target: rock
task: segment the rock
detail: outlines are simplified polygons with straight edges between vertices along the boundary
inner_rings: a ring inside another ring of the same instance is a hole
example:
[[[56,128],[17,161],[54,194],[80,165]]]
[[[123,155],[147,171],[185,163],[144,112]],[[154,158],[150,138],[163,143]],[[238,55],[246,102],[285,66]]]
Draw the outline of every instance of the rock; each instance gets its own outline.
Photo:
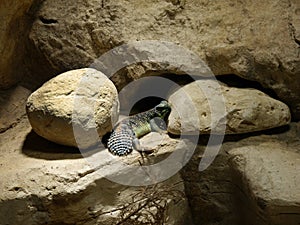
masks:
[[[299,173],[300,167],[300,157],[299,153],[295,153],[286,145],[274,142],[266,142],[258,145],[250,145],[234,149],[228,152],[232,156],[231,167],[235,171],[237,179],[237,184],[245,194],[247,198],[244,203],[248,205],[249,209],[245,218],[251,218],[252,224],[270,224],[283,225],[287,224],[294,225],[298,224],[300,220],[300,194],[299,189],[300,177]]]
[[[16,125],[20,119],[26,115],[23,108],[26,103],[27,99],[30,94],[29,90],[20,86],[18,86],[5,91],[0,91],[0,105],[2,106],[0,110],[0,133],[4,132]]]
[[[233,164],[232,161],[233,155],[228,153],[234,149],[239,149],[248,146],[259,146],[259,152],[255,153],[258,156],[262,155],[262,160],[256,162],[257,168],[265,168],[263,163],[269,159],[268,155],[260,152],[264,152],[265,145],[268,152],[271,147],[279,148],[278,146],[288,154],[294,153],[300,154],[300,123],[290,123],[289,128],[283,127],[273,129],[272,132],[268,131],[257,132],[255,136],[251,136],[247,134],[239,135],[230,135],[226,136],[218,155],[210,166],[205,171],[199,171],[199,162],[203,157],[209,137],[203,136],[199,139],[199,143],[193,156],[186,166],[180,171],[185,183],[185,188],[194,221],[194,224],[201,224],[210,225],[214,224],[231,225],[238,225],[242,224],[249,225],[257,224],[261,225],[265,225],[263,221],[258,221],[259,216],[255,214],[254,205],[250,203],[249,198],[253,199],[250,194],[252,187],[246,189],[246,185],[240,184],[247,181],[247,177],[243,176],[232,168]],[[257,180],[269,176],[268,171],[262,170],[257,174],[253,174]],[[285,165],[279,162],[278,167],[274,163],[272,172],[285,170]],[[295,176],[295,181],[290,175],[290,182],[286,183],[280,183],[281,187],[290,190],[287,186],[291,183],[298,183]],[[244,171],[239,171],[246,175],[248,171],[253,171],[255,167],[247,170],[248,166]],[[285,214],[285,208],[281,207],[279,214]],[[273,191],[275,187],[271,189],[266,188],[265,193]],[[251,153],[252,148],[246,151],[249,156]],[[246,153],[241,157],[247,161]],[[294,222],[300,221],[296,217]],[[277,224],[266,221],[270,224]],[[295,174],[295,170],[290,174]],[[291,193],[291,199],[294,193]],[[268,183],[267,187],[271,187]]]
[[[1,191],[0,196],[0,223],[19,225],[28,224],[32,225],[53,224],[74,224],[95,225],[126,224],[121,222],[123,220],[131,224],[161,223],[164,219],[168,225],[191,224],[187,222],[189,210],[182,180],[178,173],[172,177],[156,185],[144,186],[124,185],[108,180],[115,175],[126,176],[126,172],[122,169],[123,165],[118,164],[121,158],[112,156],[107,149],[103,150],[98,149],[82,155],[75,149],[57,145],[42,138],[32,133],[28,119],[24,116],[18,125],[4,133],[0,134],[0,180]],[[176,142],[165,135],[161,144],[154,155],[147,156],[150,162],[158,163],[165,154],[170,154],[174,149]],[[138,161],[142,161],[139,153],[122,158],[124,163],[137,166],[142,169]],[[137,169],[134,173],[128,174],[131,180],[137,175]],[[147,138],[143,141],[147,142]]]
[[[213,80],[197,80],[181,88],[175,92],[169,97],[169,101],[172,106],[172,110],[169,118],[168,131],[174,134],[180,134],[181,132],[189,133],[198,132],[205,134],[210,132],[220,134],[224,131],[227,134],[233,134],[246,133],[268,129],[289,124],[290,120],[290,115],[289,108],[283,103],[270,97],[262,92],[255,89],[229,87],[223,84]]]
[[[126,44],[115,48],[111,51],[96,59],[90,66],[112,76],[112,79],[120,91],[130,81],[137,80],[142,77],[162,74],[166,73],[180,75],[188,74],[193,75],[210,77],[214,75],[204,61],[200,59],[198,55],[187,49],[170,42],[147,40],[141,42],[135,41]]]
[[[280,99],[290,106],[295,119],[300,118],[300,100],[299,87],[300,83],[299,42],[300,27],[299,16],[299,1],[268,0],[263,3],[259,0],[248,2],[236,2],[228,4],[228,1],[216,1],[212,2],[191,0],[185,1],[181,0],[175,1],[163,0],[158,4],[153,2],[143,1],[138,4],[134,0],[126,1],[108,1],[100,4],[98,0],[87,3],[81,1],[65,2],[48,0],[43,3],[37,15],[30,34],[30,38],[35,45],[56,70],[69,70],[74,68],[87,67],[98,57],[109,50],[124,43],[139,40],[162,40],[172,42],[192,51],[205,61],[216,75],[235,74],[250,80],[256,80],[266,87],[274,90]],[[150,74],[173,73],[175,69],[170,70],[169,64],[142,63],[129,68],[116,79],[120,86],[124,86],[133,79]],[[192,61],[192,59],[182,57],[183,61]],[[147,58],[147,50],[141,54]],[[45,76],[41,72],[38,76]]]
[[[118,94],[116,89],[112,82],[102,73],[96,70],[90,68],[82,69],[69,71],[59,75],[46,83],[29,96],[26,106],[28,117],[34,131],[41,136],[56,143],[71,146],[78,146],[84,148],[88,147],[94,144],[98,141],[99,137],[92,136],[93,132],[97,130],[99,136],[102,136],[112,129],[112,125],[116,122],[118,115]]]
[[[194,220],[194,224],[215,225],[213,224],[235,225],[246,224],[242,217],[240,208],[248,206],[242,205],[237,205],[236,198],[239,198],[239,191],[232,180],[231,172],[227,162],[229,158],[223,149],[228,149],[227,143],[222,145],[222,149],[211,165],[205,170],[200,172],[198,168],[200,160],[202,158],[205,147],[202,142],[197,148],[195,153],[189,163],[185,166],[181,172],[182,177],[185,183],[186,194],[188,198],[192,214]]]
[[[30,10],[30,8],[34,1],[32,0],[12,0],[14,1],[6,0],[2,0],[1,3],[0,12],[1,18],[0,41],[0,50],[1,54],[0,61],[0,89],[5,89],[10,87],[16,84],[21,78],[24,73],[24,66],[23,59],[25,56],[25,43],[28,37],[29,32],[32,25],[26,16]]]

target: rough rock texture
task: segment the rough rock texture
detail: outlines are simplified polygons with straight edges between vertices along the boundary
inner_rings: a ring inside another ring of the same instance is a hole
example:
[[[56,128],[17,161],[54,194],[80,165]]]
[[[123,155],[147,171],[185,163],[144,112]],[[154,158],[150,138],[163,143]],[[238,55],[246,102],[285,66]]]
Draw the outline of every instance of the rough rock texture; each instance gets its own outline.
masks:
[[[30,22],[26,15],[34,1],[35,0],[2,0],[0,3],[0,50],[1,54],[0,61],[0,89],[4,88],[8,88],[17,83],[24,74],[24,66],[23,61],[25,46],[25,41],[29,33],[31,26]]]
[[[169,101],[173,108],[169,117],[168,131],[174,134],[180,134],[181,132],[192,133],[196,131],[202,134],[211,132],[216,133],[222,133],[223,130],[228,134],[233,134],[246,133],[263,130],[285,125],[290,122],[290,112],[288,106],[283,103],[272,98],[262,92],[255,89],[229,87],[219,82],[212,80],[198,80],[186,85],[175,92],[170,96]],[[227,129],[221,129],[222,127]]]
[[[283,159],[292,152],[300,154],[300,123],[292,123],[288,126],[253,134],[233,135],[226,136],[220,152],[213,164],[205,171],[199,173],[198,166],[207,142],[206,135],[200,137],[199,144],[193,157],[182,171],[185,188],[182,187],[182,180],[177,174],[169,180],[155,186],[143,187],[134,187],[119,185],[105,179],[102,175],[116,175],[124,177],[124,170],[118,166],[110,167],[114,158],[107,150],[83,152],[82,156],[77,149],[63,146],[47,141],[34,133],[26,117],[11,120],[15,124],[0,134],[0,224],[48,224],[53,225],[82,224],[86,225],[103,224],[117,224],[121,215],[125,220],[130,212],[138,212],[127,220],[128,224],[134,224],[132,220],[136,220],[138,216],[142,221],[161,221],[162,211],[168,220],[167,224],[185,224],[225,225],[256,224],[260,225],[271,224],[274,219],[271,215],[273,208],[266,208],[270,211],[263,213],[267,221],[260,224],[259,214],[252,213],[259,207],[263,205],[262,201],[255,202],[251,192],[246,192],[242,173],[232,173],[232,168],[228,165],[233,155],[227,154],[233,149],[248,146],[265,148],[264,143],[273,143],[271,147],[282,146],[286,152]],[[154,147],[157,151],[145,158],[145,163],[155,163],[167,157],[181,141],[167,136],[154,133],[141,139],[144,146]],[[21,116],[25,114],[24,107],[18,103],[20,98],[12,97],[10,102],[8,93],[5,102],[12,106],[16,105]],[[129,156],[120,160],[125,163],[139,165],[138,160],[143,163],[138,153],[135,152]],[[298,221],[297,214],[285,214],[285,208],[281,208],[280,212],[283,219],[289,219],[293,225],[292,216]],[[138,211],[140,205],[133,202],[137,200],[142,205],[150,199],[145,211]],[[189,211],[186,202],[187,196],[194,222],[188,219]],[[276,188],[266,190],[262,193],[271,193],[271,197],[276,195]],[[269,174],[261,173],[257,176],[252,174],[251,177],[269,178]],[[163,204],[167,202],[166,208],[160,208],[161,205],[151,205],[155,200]],[[281,171],[285,168],[279,167],[272,171],[273,177],[281,174],[273,171]],[[126,180],[133,181],[136,177],[136,170],[133,176],[125,177]],[[165,166],[172,171],[175,164],[171,163]],[[152,211],[151,216],[147,210],[150,206]],[[183,160],[179,159],[177,163],[181,166]],[[261,161],[272,158],[268,155]],[[299,209],[299,205],[295,205],[295,211]],[[164,170],[159,170],[157,175],[161,174]],[[279,187],[286,188],[282,182]],[[290,192],[291,197],[298,194]],[[283,164],[277,162],[274,166]],[[186,196],[182,195],[184,189]],[[293,180],[296,184],[300,182]],[[258,162],[262,169],[262,164]],[[159,199],[154,198],[159,195]],[[183,152],[179,149],[178,153]]]
[[[213,225],[217,224],[224,225],[237,225],[244,224],[241,220],[236,197],[238,190],[233,183],[229,167],[227,162],[229,158],[227,154],[222,150],[211,165],[207,169],[202,172],[199,172],[198,167],[203,154],[205,143],[201,137],[201,142],[192,158],[181,172],[185,185],[186,194],[189,200],[192,216],[194,220],[194,224],[205,225]]]
[[[234,149],[229,152],[230,155],[234,156],[231,162],[233,170],[237,173],[240,183],[236,183],[246,195],[248,199],[244,202],[254,211],[248,212],[249,214],[244,217],[255,218],[255,224],[290,225],[295,225],[299,224],[300,218],[300,194],[299,190],[300,176],[300,154],[294,152],[285,145],[272,142],[266,142],[259,145],[252,145]]]
[[[300,111],[299,79],[300,73],[299,52],[300,16],[300,3],[296,0],[277,0],[237,2],[197,0],[157,1],[138,1],[133,0],[103,1],[66,1],[50,0],[44,2],[33,25],[30,37],[33,43],[57,71],[86,67],[102,54],[115,46],[135,40],[161,40],[173,42],[193,51],[206,61],[216,75],[235,74],[250,80],[259,81],[263,86],[273,89],[281,99],[291,107],[294,117],[299,119]],[[160,67],[139,64],[138,66],[124,73],[123,82],[128,82],[140,73],[153,73],[153,69],[162,72],[169,72]]]
[[[218,155],[212,164],[204,172],[199,172],[198,167],[208,140],[205,136],[201,136],[198,148],[190,161],[181,172],[183,178],[185,182],[185,187],[195,224],[216,225],[214,224],[229,225],[238,225],[243,224],[247,225],[296,224],[299,220],[299,211],[300,207],[299,202],[299,192],[297,187],[299,183],[299,177],[298,173],[299,162],[297,162],[300,152],[300,123],[292,123],[289,127],[273,129],[272,131],[257,132],[251,136],[245,134],[236,136],[227,136]],[[227,152],[239,150],[240,159],[235,157],[236,162],[242,167],[236,167],[232,162],[233,155]],[[288,169],[292,170],[286,176],[281,177]],[[274,153],[270,148],[274,147]],[[285,160],[293,156],[293,159]],[[251,150],[254,150],[253,155]]]
[[[30,94],[30,91],[20,86],[18,86],[6,91],[0,91],[0,106],[1,104],[0,113],[0,133],[4,132],[17,124],[20,119],[25,116],[26,116],[26,114],[24,110],[24,106],[26,103],[27,99]]]
[[[96,143],[92,136],[87,132],[91,132],[96,129],[101,137],[112,129],[112,125],[116,122],[118,115],[118,100],[117,91],[113,83],[102,73],[94,69],[86,68],[87,69],[72,70],[57,76],[46,83],[29,96],[26,106],[28,117],[34,131],[41,136],[47,139],[60,144],[71,146],[88,147]],[[84,135],[79,135],[79,132],[83,132]],[[73,134],[73,130],[76,129],[75,135]]]
[[[120,166],[113,167],[116,158],[106,150],[88,152],[83,156],[76,149],[58,145],[41,138],[32,131],[28,120],[25,116],[16,126],[0,135],[0,186],[1,190],[0,197],[0,225],[8,224],[21,225],[25,224],[36,225],[48,224],[53,225],[71,224],[84,225],[129,224],[139,224],[143,221],[148,224],[154,224],[166,220],[166,224],[176,225],[191,224],[188,217],[189,213],[187,202],[184,193],[183,182],[178,174],[167,180],[158,184],[146,187],[142,186],[138,187],[121,185],[110,181],[102,176],[118,174],[122,176],[124,172]],[[175,142],[171,140],[166,135],[159,151],[153,155],[148,157],[150,162],[155,163],[173,150]],[[122,158],[123,162],[139,166],[140,155],[136,153],[130,157]],[[130,175],[131,179],[135,177],[135,173]]]

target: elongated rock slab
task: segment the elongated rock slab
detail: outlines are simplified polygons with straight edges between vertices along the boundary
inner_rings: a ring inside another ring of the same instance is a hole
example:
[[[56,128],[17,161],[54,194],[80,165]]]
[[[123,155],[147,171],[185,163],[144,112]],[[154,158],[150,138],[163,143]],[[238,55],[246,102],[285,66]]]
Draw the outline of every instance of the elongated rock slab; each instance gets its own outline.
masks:
[[[281,102],[272,98],[260,91],[255,89],[229,87],[223,84],[213,80],[197,80],[187,85],[173,93],[169,99],[172,106],[172,111],[169,117],[168,131],[174,134],[179,134],[183,132],[190,133],[197,132],[204,133],[214,133],[221,134],[225,132],[227,134],[238,134],[264,130],[288,124],[291,118],[288,106]]]

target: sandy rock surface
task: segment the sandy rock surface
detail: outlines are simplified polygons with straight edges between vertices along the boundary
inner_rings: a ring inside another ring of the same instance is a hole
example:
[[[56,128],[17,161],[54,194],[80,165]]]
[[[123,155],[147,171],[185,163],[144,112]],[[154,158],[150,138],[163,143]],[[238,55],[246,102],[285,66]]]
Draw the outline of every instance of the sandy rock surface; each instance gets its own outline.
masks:
[[[162,217],[167,220],[168,224],[183,224],[190,218],[182,180],[176,171],[174,176],[156,185],[144,186],[124,185],[111,181],[106,178],[115,179],[119,177],[126,177],[125,181],[135,183],[138,170],[128,174],[120,162],[130,165],[134,165],[142,171],[139,161],[142,161],[140,154],[136,152],[127,157],[121,158],[112,156],[106,149],[92,150],[81,155],[77,149],[55,144],[40,137],[33,132],[26,116],[14,127],[0,134],[0,186],[1,190],[0,197],[0,224],[14,224],[19,225],[28,224],[32,225],[53,224],[74,224],[95,225],[116,224],[124,220],[132,224],[134,220],[146,222],[160,221]],[[156,150],[154,154],[145,158],[145,165],[158,163],[172,153],[174,146],[178,145],[178,141],[172,140],[166,135],[155,139],[157,144],[153,146],[153,142],[147,144],[147,140],[154,140],[150,136],[142,140],[145,145],[152,145]],[[148,180],[156,178],[149,175]],[[147,181],[147,172],[144,177]]]

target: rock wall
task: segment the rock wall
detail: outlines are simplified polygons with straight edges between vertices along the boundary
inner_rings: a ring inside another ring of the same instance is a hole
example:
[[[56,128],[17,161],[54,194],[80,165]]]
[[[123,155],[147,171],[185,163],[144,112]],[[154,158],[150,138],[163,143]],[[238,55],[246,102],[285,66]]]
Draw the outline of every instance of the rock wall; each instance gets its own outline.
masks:
[[[35,0],[27,0],[23,1],[15,0],[12,1],[8,0],[3,0],[0,4],[1,25],[0,34],[0,50],[1,54],[0,63],[0,88],[3,89],[8,88],[17,83],[21,79],[24,74],[24,67],[23,58],[27,56],[25,56],[25,40],[27,40],[31,26],[31,23],[26,15],[27,14]]]
[[[300,24],[299,19],[300,5],[299,1],[277,0],[242,2],[181,0],[175,1],[114,1],[73,1],[73,3],[56,1],[45,1],[37,14],[37,18],[33,25],[30,35],[32,41],[56,71],[62,71],[89,66],[91,62],[105,52],[120,44],[138,40],[161,40],[173,42],[193,51],[206,61],[216,75],[235,74],[250,80],[256,80],[266,87],[272,89],[277,93],[278,97],[290,106],[295,119],[299,119],[300,102],[299,89],[300,64],[299,59],[299,40]],[[145,74],[150,69],[146,66],[142,66]]]

